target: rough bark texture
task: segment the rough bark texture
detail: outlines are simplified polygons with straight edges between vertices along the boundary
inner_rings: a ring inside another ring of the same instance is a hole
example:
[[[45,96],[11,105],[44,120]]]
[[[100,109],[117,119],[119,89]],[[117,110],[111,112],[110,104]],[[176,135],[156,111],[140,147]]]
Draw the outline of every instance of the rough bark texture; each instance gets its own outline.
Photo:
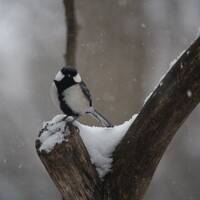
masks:
[[[65,10],[65,17],[67,30],[66,35],[66,48],[65,61],[67,66],[75,67],[76,65],[76,49],[77,31],[77,24],[75,12],[74,3],[75,5],[74,0],[63,0],[63,2]]]
[[[106,188],[109,190],[110,198],[114,200],[141,200],[143,197],[151,180],[157,166],[168,145],[179,128],[194,108],[196,107],[200,100],[200,37],[194,43],[178,60],[166,75],[144,106],[122,141],[117,148],[114,154],[113,172],[107,178],[107,184],[111,188]]]
[[[62,144],[57,144],[54,148],[49,154],[44,151],[40,152],[39,149],[41,145],[38,139],[36,142],[36,146],[37,152],[47,171],[63,197],[64,200],[89,200],[93,199],[98,200],[102,200],[101,196],[102,194],[101,182],[97,174],[95,167],[91,164],[89,156],[85,147],[78,133],[78,129],[74,127],[70,127],[70,134],[67,138],[68,142],[64,141]]]

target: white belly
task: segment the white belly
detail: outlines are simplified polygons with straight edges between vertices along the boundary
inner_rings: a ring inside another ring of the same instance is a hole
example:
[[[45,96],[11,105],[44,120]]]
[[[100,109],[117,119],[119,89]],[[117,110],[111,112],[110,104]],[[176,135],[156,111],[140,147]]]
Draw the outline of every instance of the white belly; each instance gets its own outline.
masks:
[[[84,114],[85,112],[89,110],[90,106],[90,102],[89,101],[85,96],[82,91],[79,85],[75,84],[77,85],[71,86],[71,87],[67,89],[63,92],[64,100],[71,109],[76,112],[80,114]]]

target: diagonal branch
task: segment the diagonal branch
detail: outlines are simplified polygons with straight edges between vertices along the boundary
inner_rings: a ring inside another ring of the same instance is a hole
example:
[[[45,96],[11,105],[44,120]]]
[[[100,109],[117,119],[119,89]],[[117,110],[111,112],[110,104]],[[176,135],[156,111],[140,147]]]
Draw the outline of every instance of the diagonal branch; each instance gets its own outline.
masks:
[[[76,65],[76,52],[77,34],[77,24],[75,12],[74,0],[63,0],[63,2],[65,10],[65,16],[67,31],[66,44],[66,48],[65,61],[66,65],[68,65],[72,67],[75,67]]]
[[[141,200],[143,197],[158,164],[168,145],[179,128],[188,116],[200,101],[200,37],[183,54],[173,66],[163,79],[145,104],[138,116],[130,128],[128,132],[116,150],[114,156],[113,172],[107,178],[107,183],[110,187],[109,192],[113,200]]]

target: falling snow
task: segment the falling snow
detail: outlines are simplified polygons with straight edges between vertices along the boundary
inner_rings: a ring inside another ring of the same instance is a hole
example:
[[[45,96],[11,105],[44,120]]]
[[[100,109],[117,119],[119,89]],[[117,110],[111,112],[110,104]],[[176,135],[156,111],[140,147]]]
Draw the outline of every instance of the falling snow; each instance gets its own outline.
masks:
[[[141,26],[142,28],[146,28],[146,24],[142,23]]]
[[[191,90],[189,90],[187,91],[187,95],[190,99],[192,97],[192,93]]]

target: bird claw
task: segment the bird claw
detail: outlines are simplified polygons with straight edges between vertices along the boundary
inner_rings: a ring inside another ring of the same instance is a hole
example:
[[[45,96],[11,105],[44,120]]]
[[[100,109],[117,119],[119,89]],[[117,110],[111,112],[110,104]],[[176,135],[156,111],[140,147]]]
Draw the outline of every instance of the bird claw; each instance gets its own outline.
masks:
[[[72,127],[75,125],[73,124],[74,122],[78,117],[67,116],[64,120],[66,121],[65,128],[64,126],[64,130],[65,132],[68,126],[70,131],[71,129],[72,131]]]

